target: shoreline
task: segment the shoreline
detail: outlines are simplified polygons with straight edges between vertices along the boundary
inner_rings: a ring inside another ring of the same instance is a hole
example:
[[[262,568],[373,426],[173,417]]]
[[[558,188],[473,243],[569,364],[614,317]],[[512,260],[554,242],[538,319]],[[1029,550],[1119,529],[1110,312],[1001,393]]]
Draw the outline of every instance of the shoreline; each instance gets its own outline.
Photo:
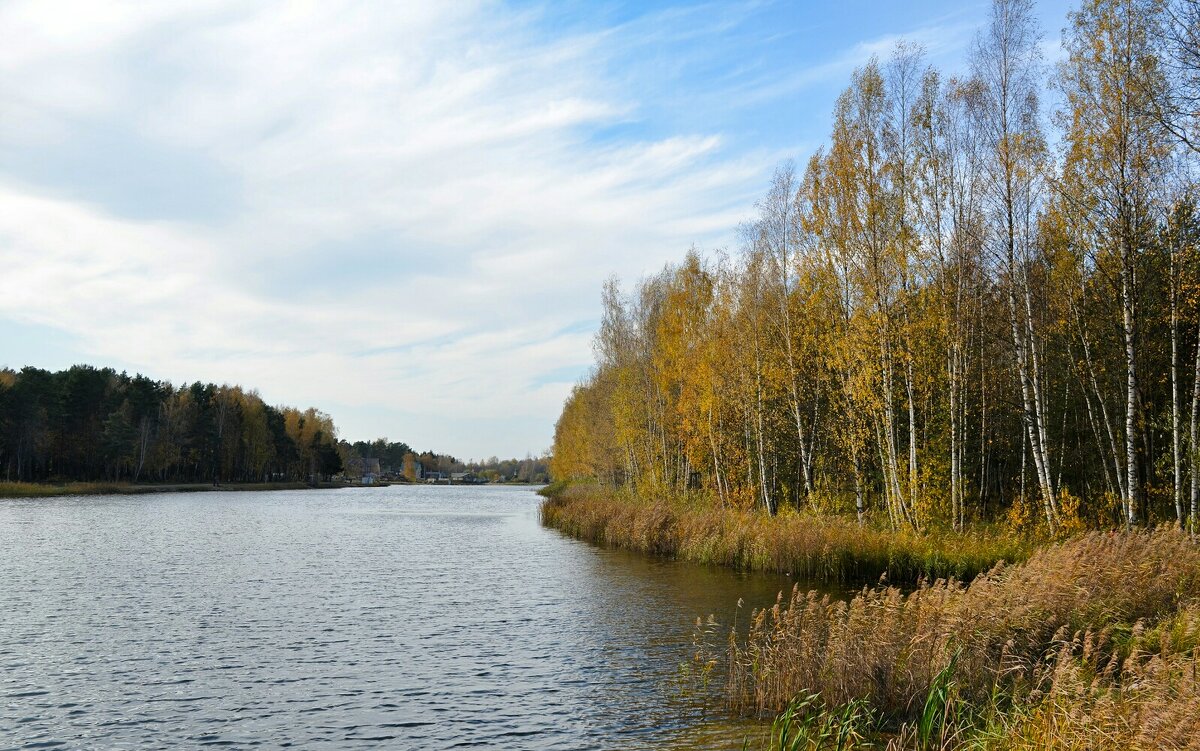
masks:
[[[52,483],[0,482],[0,500],[78,496],[119,495],[145,495],[162,493],[264,491],[329,489],[363,487],[373,487],[336,483],[271,482],[263,483],[227,483],[216,485],[209,483],[136,484],[128,483],[84,482]]]
[[[792,572],[792,592],[781,592],[776,606],[750,611],[748,634],[698,631],[692,667],[701,675],[716,670],[725,708],[736,716],[771,719],[771,737],[854,739],[846,748],[876,747],[894,751],[935,748],[1184,748],[1200,729],[1200,548],[1188,533],[1170,525],[1129,530],[1090,530],[1060,539],[1023,537],[986,524],[959,532],[937,529],[918,534],[799,511],[768,518],[760,512],[704,506],[684,498],[644,499],[592,485],[559,485],[546,488],[540,514],[543,525],[588,542],[699,564],[714,564],[737,570]],[[821,592],[813,583],[861,583],[849,601]],[[869,577],[881,568],[887,576],[872,583]]]
[[[547,486],[541,493],[546,499],[539,508],[540,523],[569,536],[601,545],[701,564],[717,565],[736,570],[785,574],[810,583],[872,585],[880,583],[914,585],[926,580],[951,579],[967,582],[1001,564],[1022,563],[1041,542],[1012,535],[990,527],[979,526],[963,532],[936,530],[924,534],[859,525],[854,520],[796,512],[768,518],[757,512],[695,505],[681,500],[647,500],[633,498],[592,485],[568,484]]]
[[[0,501],[7,500],[77,496],[122,495],[145,495],[162,493],[265,491],[377,488],[401,485],[417,487],[436,486],[428,483],[380,482],[367,485],[336,482],[324,482],[313,484],[302,482],[228,483],[216,485],[208,483],[170,483],[166,484],[90,482],[46,483],[14,482],[0,481]],[[492,485],[502,486],[539,487],[536,483],[481,483],[481,487]],[[465,485],[448,483],[444,486],[461,487]]]

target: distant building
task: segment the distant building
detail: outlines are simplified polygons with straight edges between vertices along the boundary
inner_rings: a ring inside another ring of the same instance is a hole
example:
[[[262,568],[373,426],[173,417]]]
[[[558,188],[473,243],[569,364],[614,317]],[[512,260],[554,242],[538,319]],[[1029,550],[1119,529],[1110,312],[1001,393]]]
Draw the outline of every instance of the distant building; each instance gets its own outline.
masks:
[[[367,485],[374,484],[379,478],[381,474],[381,469],[380,460],[376,458],[356,458],[349,461],[349,465],[346,469],[347,476],[358,479],[361,484]]]

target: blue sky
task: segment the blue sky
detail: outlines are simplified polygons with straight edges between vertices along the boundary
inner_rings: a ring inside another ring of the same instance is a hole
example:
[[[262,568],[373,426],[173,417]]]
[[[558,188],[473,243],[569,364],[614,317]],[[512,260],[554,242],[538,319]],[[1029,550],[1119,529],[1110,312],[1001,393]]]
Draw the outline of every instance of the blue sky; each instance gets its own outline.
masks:
[[[290,3],[205,0],[178,4],[7,0],[0,13],[0,241],[0,365],[60,368],[77,362],[110,365],[178,382],[202,380],[255,386],[269,402],[318,407],[333,415],[345,439],[386,437],[466,457],[536,453],[549,447],[561,400],[589,364],[602,282],[612,274],[632,282],[690,248],[728,248],[781,159],[805,159],[827,136],[832,102],[856,66],[905,38],[923,45],[930,63],[951,74],[963,71],[966,48],[989,6],[978,2],[522,2]],[[1039,4],[1048,58],[1053,58],[1067,3]]]

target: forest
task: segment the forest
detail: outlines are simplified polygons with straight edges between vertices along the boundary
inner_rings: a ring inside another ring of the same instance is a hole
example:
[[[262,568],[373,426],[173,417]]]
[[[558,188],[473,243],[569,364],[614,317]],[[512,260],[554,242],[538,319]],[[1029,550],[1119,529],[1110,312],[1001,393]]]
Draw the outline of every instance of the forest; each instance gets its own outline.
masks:
[[[682,560],[790,574],[795,587],[734,623],[697,621],[690,672],[699,689],[723,683],[724,706],[735,713],[774,719],[762,749],[1195,749],[1200,735],[1200,547],[1200,183],[1200,0],[1083,0],[1067,17],[1060,50],[1048,43],[1029,0],[994,0],[959,75],[943,75],[909,42],[857,68],[833,108],[829,138],[803,165],[780,164],[733,251],[692,252],[625,291],[615,279],[605,284],[594,368],[569,396],[558,421],[542,523],[584,539]]]
[[[315,408],[271,407],[255,392],[234,386],[194,383],[177,387],[167,382],[85,365],[77,365],[57,373],[31,367],[0,370],[0,470],[5,481],[75,481],[203,483],[289,481],[312,482],[328,478],[342,470],[333,420]]]
[[[418,480],[416,468],[418,464],[426,472],[439,472],[447,475],[458,472],[470,472],[490,482],[505,482],[546,483],[549,477],[549,464],[547,458],[527,456],[523,459],[499,459],[496,455],[486,459],[462,461],[454,456],[429,450],[418,452],[406,443],[390,441],[386,438],[380,438],[370,441],[338,442],[343,465],[350,467],[355,459],[366,458],[378,458],[385,473],[399,475],[410,481]]]
[[[426,470],[446,473],[470,471],[490,481],[546,482],[549,466],[545,457],[463,462],[451,455],[429,451],[417,452],[406,443],[381,438],[370,441],[340,441],[332,417],[320,410],[267,405],[255,391],[236,386],[194,383],[176,387],[167,382],[86,365],[78,365],[56,373],[28,366],[20,370],[0,369],[0,481],[11,482],[207,483],[319,482],[334,479],[361,457],[378,458],[384,471],[406,476],[416,461]]]
[[[833,109],[828,140],[803,165],[781,164],[732,252],[696,250],[625,291],[615,279],[605,284],[595,367],[568,398],[556,427],[552,466],[556,479],[585,479],[643,497],[685,495],[719,506],[775,515],[786,508],[876,520],[894,529],[963,528],[975,521],[1002,520],[1055,533],[1082,528],[1174,523],[1195,527],[1200,503],[1200,221],[1196,169],[1200,152],[1200,4],[1194,1],[1084,0],[1065,22],[1061,60],[1043,60],[1045,34],[1030,2],[998,1],[972,44],[963,75],[948,76],[928,64],[920,47],[904,42],[855,70]]]

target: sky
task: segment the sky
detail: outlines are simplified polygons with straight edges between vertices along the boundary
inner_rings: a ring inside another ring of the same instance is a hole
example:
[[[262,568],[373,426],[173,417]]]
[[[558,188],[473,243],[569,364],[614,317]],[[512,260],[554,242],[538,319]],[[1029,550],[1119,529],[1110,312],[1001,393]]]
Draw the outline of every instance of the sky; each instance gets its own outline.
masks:
[[[628,285],[695,248],[736,250],[736,226],[751,217],[776,165],[789,158],[802,162],[827,136],[833,102],[856,67],[905,39],[924,46],[928,61],[950,74],[963,72],[971,38],[988,13],[987,3],[923,0],[911,2],[669,2],[412,0],[396,3],[195,0],[174,3],[0,0],[0,366],[58,369],[85,362],[181,383],[199,380],[255,387],[268,403],[318,408],[332,415],[343,439],[385,438],[466,458],[521,456],[549,449],[562,401],[590,366],[603,281],[615,275]],[[1049,0],[1037,6],[1051,60],[1069,5]]]

